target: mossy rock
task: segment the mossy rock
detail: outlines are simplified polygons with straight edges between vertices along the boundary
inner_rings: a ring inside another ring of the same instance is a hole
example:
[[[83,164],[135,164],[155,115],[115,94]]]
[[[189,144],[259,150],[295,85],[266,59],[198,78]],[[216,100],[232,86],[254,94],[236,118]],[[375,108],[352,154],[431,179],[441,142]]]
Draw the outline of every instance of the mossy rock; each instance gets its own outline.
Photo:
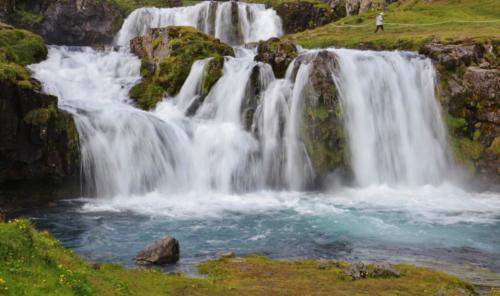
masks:
[[[135,38],[131,42],[131,48],[134,53],[143,59],[141,70],[143,78],[142,86],[137,86],[132,89],[131,94],[131,98],[137,101],[141,108],[149,109],[154,107],[162,98],[164,95],[173,96],[179,92],[191,69],[193,63],[197,60],[213,57],[215,60],[213,66],[216,62],[220,62],[223,56],[234,56],[234,51],[230,46],[220,42],[220,41],[191,27],[187,27],[171,26],[171,27],[151,29],[143,36]],[[216,80],[211,81],[207,81],[205,86],[213,85]],[[215,72],[217,67],[213,67]],[[160,92],[160,88],[164,91]]]
[[[28,31],[15,28],[6,24],[0,23],[0,62],[8,62],[17,64],[23,66],[39,62],[47,57],[47,49],[43,40],[41,37]]]
[[[210,60],[207,64],[204,69],[202,82],[201,87],[201,94],[203,97],[207,96],[210,90],[215,83],[222,77],[223,73],[224,61],[224,57],[220,56],[216,56]]]
[[[259,42],[257,50],[257,54],[254,60],[264,62],[270,64],[273,69],[274,73],[277,78],[282,78],[284,77],[289,64],[298,56],[298,52],[295,44],[287,41],[283,41],[278,38],[271,38],[270,40],[264,41]]]

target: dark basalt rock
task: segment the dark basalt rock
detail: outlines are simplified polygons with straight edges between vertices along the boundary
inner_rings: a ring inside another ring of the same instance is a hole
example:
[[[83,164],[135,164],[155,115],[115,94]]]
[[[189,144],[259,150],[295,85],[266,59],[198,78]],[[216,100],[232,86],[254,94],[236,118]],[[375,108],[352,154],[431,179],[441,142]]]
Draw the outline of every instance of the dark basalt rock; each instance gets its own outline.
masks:
[[[258,47],[257,54],[255,60],[270,64],[277,78],[283,78],[287,69],[289,64],[297,57],[298,53],[295,44],[291,43],[292,42],[283,41],[278,38],[271,38],[270,40],[264,41],[259,42]]]
[[[111,44],[114,36],[119,29],[123,21],[123,17],[117,6],[110,1],[94,0],[44,0],[40,1],[28,0],[9,0],[13,5],[4,6],[7,8],[0,7],[0,11],[8,11],[5,13],[0,12],[0,19],[19,27],[27,29],[41,35],[49,44],[68,45],[80,46],[85,45]]]
[[[140,251],[134,259],[135,262],[139,264],[157,264],[174,263],[178,261],[180,252],[179,243],[175,238],[167,236],[167,237],[154,241],[146,246],[142,251]]]

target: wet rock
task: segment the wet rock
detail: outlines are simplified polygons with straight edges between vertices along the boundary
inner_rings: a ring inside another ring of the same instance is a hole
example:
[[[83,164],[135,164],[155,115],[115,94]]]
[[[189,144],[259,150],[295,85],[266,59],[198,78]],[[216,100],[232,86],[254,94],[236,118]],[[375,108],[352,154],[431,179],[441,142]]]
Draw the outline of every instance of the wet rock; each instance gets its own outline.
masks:
[[[141,73],[143,78],[142,82],[132,88],[130,95],[142,109],[150,109],[155,107],[165,94],[172,96],[178,93],[190,72],[192,64],[197,60],[212,57],[215,65],[212,67],[214,76],[223,62],[223,56],[234,56],[234,51],[229,45],[222,43],[218,40],[191,27],[169,26],[171,27],[150,29],[145,35],[131,39],[131,51],[142,59]],[[208,93],[210,87],[219,79],[215,76],[204,82],[204,93]]]
[[[117,6],[112,1],[92,0],[64,0],[22,1],[16,0],[16,7],[6,18],[8,22],[16,26],[27,29],[43,36],[49,44],[74,45],[80,46],[85,45],[108,44],[112,42],[114,36],[119,29],[123,20],[122,14]],[[26,17],[19,17],[20,13]]]
[[[345,274],[349,276],[354,280],[358,280],[364,278],[366,278],[367,274],[367,267],[364,263],[360,262],[358,262],[352,264],[344,270]]]
[[[15,8],[15,0],[4,0],[0,1],[0,21],[7,21],[7,18],[14,12]]]
[[[271,38],[270,40],[264,41],[259,42],[257,50],[257,54],[255,60],[270,64],[273,69],[274,73],[277,78],[283,78],[287,69],[289,64],[297,57],[298,53],[295,44],[291,43],[292,42],[283,41],[278,38]]]
[[[315,173],[319,179],[323,179],[329,174],[335,171],[339,172],[339,177],[348,177],[350,171],[349,166],[347,146],[347,140],[344,129],[343,120],[343,113],[341,104],[337,89],[332,77],[337,68],[337,56],[331,51],[324,50],[314,53],[301,55],[296,59],[294,73],[295,76],[300,66],[310,64],[309,82],[304,93],[304,103],[300,134],[314,169]]]
[[[0,35],[8,43],[0,45],[0,170],[0,183],[18,181],[38,181],[59,183],[70,178],[77,178],[79,170],[79,159],[78,136],[74,122],[70,115],[57,109],[57,97],[41,93],[41,83],[31,78],[24,65],[39,62],[46,57],[47,51],[41,38],[24,30],[18,30],[12,27],[0,24]],[[10,55],[2,55],[5,49],[3,46],[9,46],[14,53]],[[17,47],[18,43],[25,45]],[[22,54],[14,52],[20,50]]]
[[[500,180],[500,153],[497,139],[500,134],[500,101],[497,96],[500,91],[500,66],[498,60],[498,44],[463,42],[451,44],[442,44],[434,42],[425,45],[420,49],[420,53],[429,56],[434,62],[438,71],[440,100],[445,112],[445,121],[449,129],[450,143],[453,149],[455,159],[468,173],[470,177],[476,179],[485,184],[498,184]]]
[[[400,277],[400,272],[393,265],[388,262],[382,262],[378,263],[375,263],[371,275],[373,277]]]
[[[180,252],[179,243],[175,238],[168,236],[167,237],[154,241],[146,246],[142,251],[140,251],[134,259],[135,262],[139,264],[157,264],[174,263],[178,261]]]
[[[277,12],[277,14],[281,17],[283,26],[285,33],[294,33],[321,26],[331,22],[335,19],[335,15],[331,8],[326,4],[319,1],[304,1],[290,2],[284,1],[273,7]]]

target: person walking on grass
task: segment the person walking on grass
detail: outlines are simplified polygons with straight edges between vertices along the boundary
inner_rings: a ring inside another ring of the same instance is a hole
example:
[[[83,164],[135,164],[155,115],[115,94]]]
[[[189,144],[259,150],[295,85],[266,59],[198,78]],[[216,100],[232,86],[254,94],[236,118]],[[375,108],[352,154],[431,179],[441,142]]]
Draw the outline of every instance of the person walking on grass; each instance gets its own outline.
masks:
[[[383,21],[383,17],[384,13],[382,12],[377,16],[376,21],[376,28],[375,33],[377,33],[380,28],[383,32],[384,30]]]

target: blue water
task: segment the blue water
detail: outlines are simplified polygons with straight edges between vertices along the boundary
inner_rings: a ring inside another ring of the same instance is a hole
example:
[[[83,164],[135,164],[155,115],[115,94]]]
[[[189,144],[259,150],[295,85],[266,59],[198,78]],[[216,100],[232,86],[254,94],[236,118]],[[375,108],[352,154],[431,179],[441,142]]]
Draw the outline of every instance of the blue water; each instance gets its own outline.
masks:
[[[206,194],[196,198],[192,196],[172,197],[157,195],[110,199],[112,200],[85,199],[62,201],[52,207],[28,213],[35,220],[38,227],[50,230],[64,245],[90,260],[120,263],[126,266],[134,266],[132,258],[149,242],[167,235],[175,236],[181,244],[181,261],[165,269],[193,273],[197,262],[215,258],[226,252],[233,252],[239,255],[258,254],[276,258],[320,258],[375,261],[382,260],[413,262],[438,261],[460,264],[470,264],[500,272],[500,197],[495,193],[475,194],[452,188],[432,188],[413,190],[396,190],[388,188],[370,188],[363,190],[350,190],[328,193],[305,193],[267,192],[238,195]]]

